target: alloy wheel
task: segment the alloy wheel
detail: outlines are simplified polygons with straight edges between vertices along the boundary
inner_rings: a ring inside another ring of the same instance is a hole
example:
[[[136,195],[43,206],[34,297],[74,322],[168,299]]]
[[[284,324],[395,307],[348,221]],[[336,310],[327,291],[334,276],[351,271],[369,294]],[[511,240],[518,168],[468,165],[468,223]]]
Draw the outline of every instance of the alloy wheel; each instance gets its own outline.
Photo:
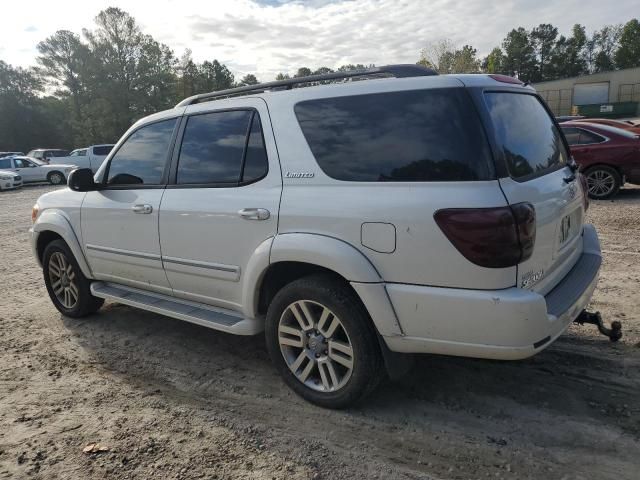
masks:
[[[354,365],[354,351],[348,334],[342,322],[331,310],[318,302],[307,300],[299,300],[289,305],[281,315],[278,327],[278,340],[281,352],[290,370],[299,381],[311,389],[322,392],[333,392],[342,388],[349,380],[352,374]]]
[[[48,270],[49,278],[53,292],[60,303],[67,309],[73,309],[77,304],[79,296],[79,290],[76,281],[76,276],[73,267],[66,257],[62,252],[54,252],[49,259]]]
[[[603,197],[609,195],[615,187],[615,180],[612,174],[603,170],[595,170],[587,174],[587,184],[589,193],[595,197]]]
[[[55,185],[58,185],[62,183],[63,182],[63,178],[61,174],[57,173],[53,173],[50,177],[50,182]]]

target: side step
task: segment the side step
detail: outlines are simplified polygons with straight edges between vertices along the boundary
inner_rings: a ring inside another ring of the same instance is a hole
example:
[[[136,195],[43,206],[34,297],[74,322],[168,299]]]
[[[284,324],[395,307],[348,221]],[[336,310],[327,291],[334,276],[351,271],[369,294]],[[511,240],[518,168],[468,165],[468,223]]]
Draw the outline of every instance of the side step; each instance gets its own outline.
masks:
[[[206,327],[238,335],[252,335],[260,333],[264,328],[263,322],[256,319],[248,319],[236,312],[200,303],[180,300],[173,297],[153,292],[149,292],[126,286],[104,282],[96,281],[91,284],[91,292],[95,296],[174,318],[186,321]]]

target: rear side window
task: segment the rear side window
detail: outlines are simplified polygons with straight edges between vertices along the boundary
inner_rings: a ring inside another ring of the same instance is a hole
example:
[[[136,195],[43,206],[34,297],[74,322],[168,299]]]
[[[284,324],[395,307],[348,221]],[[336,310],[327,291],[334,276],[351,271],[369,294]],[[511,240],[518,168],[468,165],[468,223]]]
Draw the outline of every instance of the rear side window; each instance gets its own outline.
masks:
[[[176,184],[220,184],[232,186],[257,180],[266,174],[268,167],[259,114],[249,110],[242,111],[224,111],[195,115],[188,118],[181,146],[177,171]]]
[[[489,179],[493,177],[488,146],[479,118],[467,94],[462,88],[397,92],[321,99],[302,102],[295,105],[295,112],[304,135],[321,169],[330,177],[340,180],[367,182],[469,181]]]
[[[571,127],[561,127],[561,128],[569,145],[585,145],[601,143],[606,139],[592,132],[587,131],[582,129]]]
[[[140,128],[128,137],[112,158],[108,167],[108,178],[107,183],[111,185],[157,185],[161,183],[168,155],[169,146],[171,142],[173,132],[177,119],[170,119],[151,124]]]
[[[527,94],[500,92],[485,93],[485,98],[495,132],[497,145],[504,157],[509,172],[512,178],[522,180],[545,174],[566,164],[568,156],[559,131],[550,116],[536,96]]]
[[[113,147],[114,146],[95,146],[97,147],[93,147],[93,151],[94,155],[101,156],[105,156],[109,154]],[[85,155],[86,153],[86,149],[83,154],[82,152],[80,155]]]

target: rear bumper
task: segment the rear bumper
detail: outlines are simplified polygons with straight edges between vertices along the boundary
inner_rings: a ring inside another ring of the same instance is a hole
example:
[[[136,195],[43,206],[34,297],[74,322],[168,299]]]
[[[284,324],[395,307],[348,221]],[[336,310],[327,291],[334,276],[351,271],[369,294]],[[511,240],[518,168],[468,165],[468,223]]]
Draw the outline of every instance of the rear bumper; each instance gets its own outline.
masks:
[[[598,236],[592,225],[585,225],[583,233],[583,252],[576,264],[568,273],[546,296],[527,290],[516,288],[492,291],[472,290],[390,284],[386,286],[404,335],[383,337],[391,351],[410,353],[431,353],[482,358],[511,360],[526,358],[544,349],[560,336],[587,305],[597,284],[601,258],[601,254]]]

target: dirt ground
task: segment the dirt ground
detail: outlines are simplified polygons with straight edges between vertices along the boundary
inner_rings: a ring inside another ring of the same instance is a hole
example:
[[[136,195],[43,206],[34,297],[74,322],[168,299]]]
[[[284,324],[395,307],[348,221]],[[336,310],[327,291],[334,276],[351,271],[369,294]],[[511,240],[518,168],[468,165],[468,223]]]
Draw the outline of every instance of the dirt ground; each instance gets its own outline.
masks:
[[[606,320],[621,319],[625,338],[613,345],[593,327],[574,327],[547,350],[527,361],[509,363],[420,355],[412,371],[399,383],[387,383],[361,406],[342,412],[323,410],[300,400],[282,383],[269,362],[261,337],[236,337],[123,306],[108,304],[96,315],[82,322],[62,317],[52,306],[31,252],[27,234],[32,203],[52,187],[25,187],[21,191],[0,193],[0,478],[75,479],[191,479],[357,479],[361,478],[414,479],[520,478],[543,479],[638,479],[640,475],[640,189],[624,189],[615,201],[592,203],[588,216],[600,232],[605,260],[593,308],[602,311]],[[85,455],[83,448],[96,441],[109,451]]]

